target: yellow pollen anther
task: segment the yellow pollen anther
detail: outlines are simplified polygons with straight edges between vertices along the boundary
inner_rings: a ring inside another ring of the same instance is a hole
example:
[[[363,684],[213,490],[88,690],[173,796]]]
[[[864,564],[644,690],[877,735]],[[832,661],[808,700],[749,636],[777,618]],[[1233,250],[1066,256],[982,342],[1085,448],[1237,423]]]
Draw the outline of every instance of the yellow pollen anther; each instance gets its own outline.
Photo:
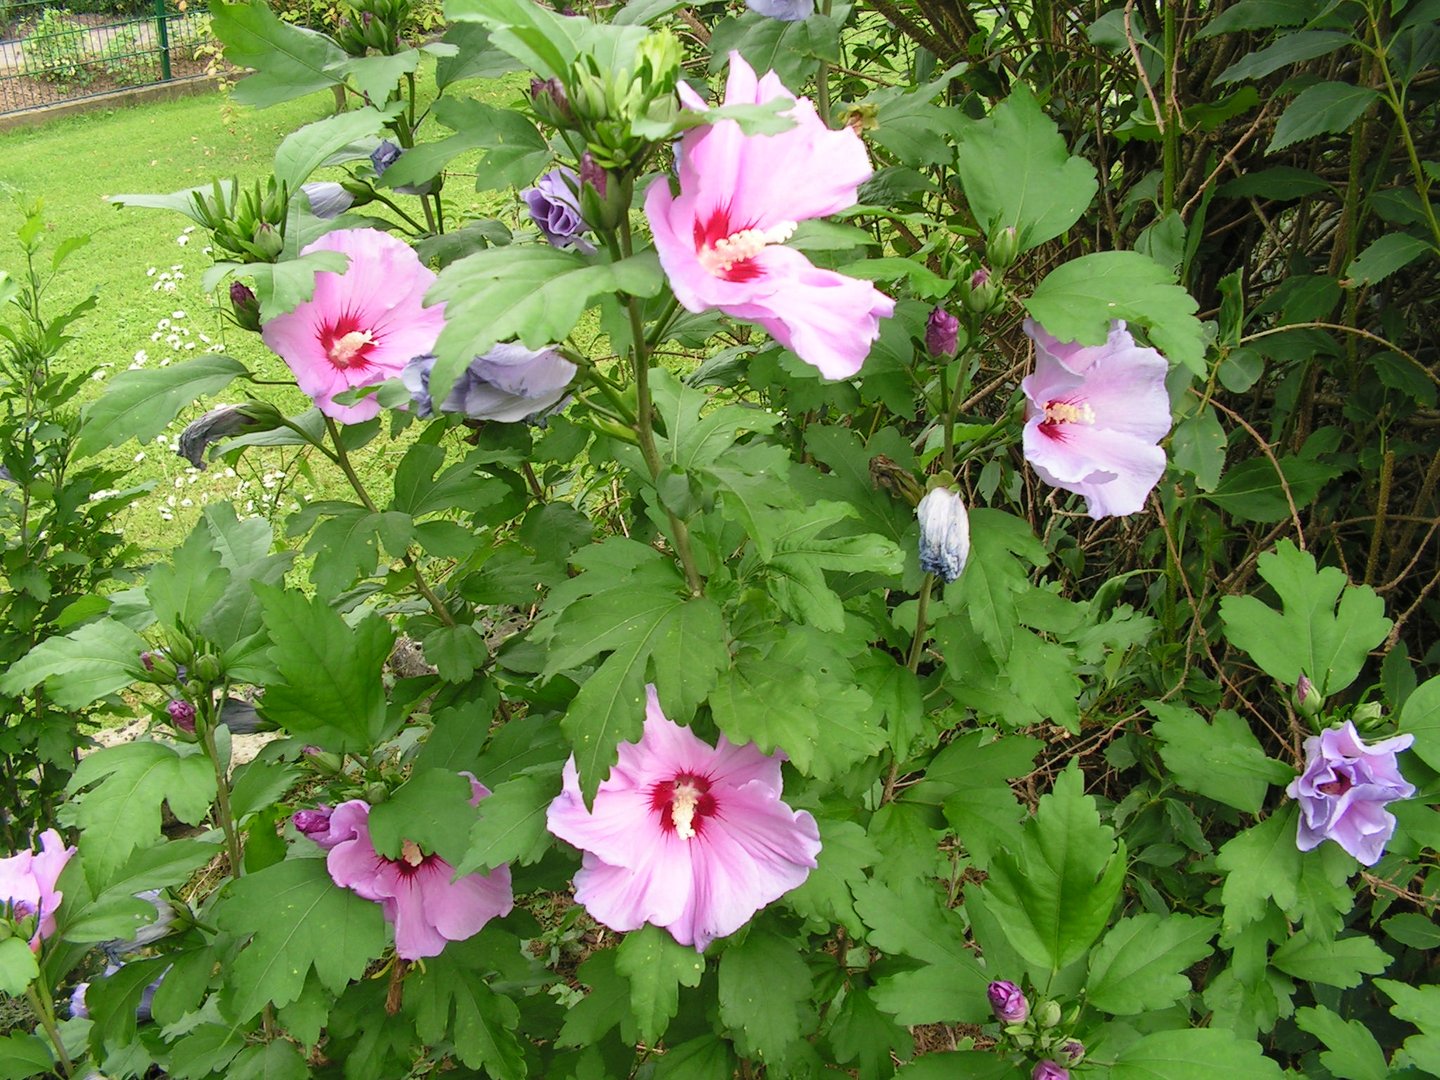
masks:
[[[413,840],[403,839],[401,850],[401,860],[412,867],[419,867],[424,859],[423,853],[417,844]]]
[[[1076,404],[1065,402],[1052,402],[1046,405],[1044,412],[1046,422],[1053,423],[1079,423],[1092,425],[1097,421],[1092,407],[1087,403]]]
[[[691,839],[697,835],[693,825],[694,819],[701,793],[695,785],[687,782],[682,782],[675,785],[672,797],[671,815],[677,836],[683,839]]]
[[[343,368],[350,366],[364,347],[374,342],[372,332],[356,330],[348,333],[333,342],[329,351],[329,359],[337,366]]]
[[[702,248],[698,253],[699,262],[710,274],[718,276],[732,269],[735,264],[752,258],[769,245],[784,243],[796,230],[797,224],[793,222],[783,222],[767,230],[749,229],[741,230]]]

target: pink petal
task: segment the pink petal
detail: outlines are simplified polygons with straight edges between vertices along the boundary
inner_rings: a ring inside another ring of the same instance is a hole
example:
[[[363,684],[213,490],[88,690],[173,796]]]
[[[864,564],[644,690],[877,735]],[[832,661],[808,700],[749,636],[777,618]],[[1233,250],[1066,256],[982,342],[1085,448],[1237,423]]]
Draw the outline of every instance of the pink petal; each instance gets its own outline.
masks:
[[[1164,473],[1166,461],[1163,449],[1131,435],[1081,423],[1066,423],[1045,429],[1035,417],[1024,426],[1023,441],[1025,457],[1047,483],[1086,497],[1088,514],[1093,518],[1128,515],[1142,510],[1147,497]]]
[[[625,866],[640,858],[646,846],[662,835],[658,814],[650,806],[650,790],[660,777],[639,781],[616,766],[595,796],[593,812],[585,809],[573,757],[565,765],[563,790],[547,809],[547,827],[551,833],[578,848],[592,852],[611,865]]]
[[[594,918],[614,930],[633,930],[648,922],[665,927],[681,919],[692,901],[694,876],[689,842],[657,831],[657,838],[638,845],[628,867],[609,864],[587,851],[575,879],[575,898]],[[692,943],[676,934],[683,945]]]

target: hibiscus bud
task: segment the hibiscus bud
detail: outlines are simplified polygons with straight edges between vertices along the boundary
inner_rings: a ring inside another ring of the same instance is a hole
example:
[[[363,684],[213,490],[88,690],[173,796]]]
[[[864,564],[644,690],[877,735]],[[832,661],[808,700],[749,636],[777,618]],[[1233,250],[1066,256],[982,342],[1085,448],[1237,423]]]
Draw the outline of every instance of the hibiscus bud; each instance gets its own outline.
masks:
[[[938,359],[954,357],[957,349],[960,324],[958,318],[950,313],[942,306],[936,305],[927,318],[925,337],[926,348],[931,357]]]
[[[389,796],[389,790],[386,785],[378,781],[374,781],[367,785],[364,792],[365,801],[371,805],[378,805],[386,801]]]
[[[984,314],[993,308],[1001,295],[997,280],[987,267],[982,266],[973,272],[968,280],[961,283],[960,291],[962,299],[967,309],[977,314]]]
[[[581,213],[578,192],[582,180],[572,169],[561,167],[542,175],[532,187],[521,193],[533,221],[550,244],[558,249],[572,248],[585,254],[593,254],[596,248],[582,236],[590,228]]]
[[[644,102],[668,95],[674,91],[678,78],[683,52],[678,38],[666,28],[648,34],[640,43],[637,50],[636,76],[644,89]]]
[[[203,684],[212,684],[221,680],[222,670],[219,659],[212,653],[207,652],[196,657],[193,667],[194,678]]]
[[[244,284],[237,281],[230,285],[230,297],[233,317],[236,323],[243,329],[259,333],[261,326],[259,302],[254,291]]]
[[[970,543],[968,514],[960,494],[942,487],[935,487],[923,497],[915,510],[920,525],[919,558],[921,570],[940,576],[946,583],[955,581],[963,571],[968,558]],[[993,987],[1012,984],[998,982],[990,984],[993,992]]]
[[[1029,1017],[1030,1005],[1020,988],[1012,982],[1005,980],[991,981],[987,989],[987,995],[996,1019],[1007,1025],[1022,1023]]]
[[[328,775],[338,775],[341,770],[343,762],[339,754],[328,752],[316,746],[305,746],[302,751],[305,761],[321,772]]]
[[[1308,718],[1312,718],[1319,713],[1324,703],[1321,695],[1310,679],[1302,671],[1292,694],[1292,703],[1297,712]]]
[[[276,228],[268,222],[262,221],[256,224],[252,236],[253,248],[263,261],[275,262],[284,250],[284,239]]]
[[[1002,272],[1008,269],[1015,261],[1019,253],[1018,235],[1014,226],[1009,226],[993,235],[989,240],[986,251],[990,264]]]
[[[148,651],[142,651],[139,655],[140,662],[145,671],[150,672],[154,671],[153,654]]]
[[[846,111],[844,121],[845,126],[858,136],[863,136],[864,132],[877,129],[879,125],[878,116],[878,107],[872,103],[859,103],[852,106]]]
[[[1065,1064],[1072,1067],[1080,1064],[1085,1058],[1086,1050],[1082,1042],[1073,1038],[1065,1041],[1060,1048],[1060,1052],[1065,1060]]]
[[[147,681],[160,685],[166,685],[174,682],[178,675],[178,667],[165,653],[157,651],[145,651],[140,654],[140,661],[147,674]]]
[[[1374,731],[1384,725],[1382,706],[1377,702],[1365,702],[1355,707],[1352,713],[1352,720],[1361,730]]]
[[[552,77],[547,79],[531,78],[530,93],[532,103],[538,116],[554,126],[562,128],[568,127],[574,119],[564,88],[558,79]]]
[[[301,189],[309,204],[311,212],[318,218],[325,220],[336,218],[350,208],[356,202],[352,193],[339,182],[321,181],[305,183]]]
[[[591,154],[585,151],[580,161],[579,180],[582,185],[589,185],[601,199],[605,197],[608,185],[608,175],[605,169],[599,166]]]
[[[177,729],[187,733],[194,733],[196,729],[196,711],[194,705],[184,700],[172,700],[166,705],[167,713]]]
[[[1061,1020],[1062,1011],[1059,1003],[1052,1000],[1043,1002],[1035,1009],[1035,1021],[1039,1028],[1046,1029],[1055,1027]]]
[[[323,837],[328,833],[332,811],[330,807],[323,806],[315,808],[297,811],[292,817],[292,823],[298,832],[312,840]]]
[[[1054,1061],[1046,1059],[1039,1062],[1034,1068],[1031,1075],[1031,1080],[1070,1080],[1070,1074],[1068,1070]]]

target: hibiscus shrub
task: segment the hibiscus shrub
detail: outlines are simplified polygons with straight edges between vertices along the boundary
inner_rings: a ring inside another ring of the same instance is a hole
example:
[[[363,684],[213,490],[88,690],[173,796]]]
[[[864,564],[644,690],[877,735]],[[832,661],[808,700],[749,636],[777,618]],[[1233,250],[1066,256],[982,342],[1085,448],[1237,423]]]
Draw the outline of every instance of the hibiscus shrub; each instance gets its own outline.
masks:
[[[26,1001],[35,1023],[0,1042],[0,1076],[364,1077],[963,1078],[1412,1077],[1440,1071],[1434,966],[1440,691],[1433,645],[1437,490],[1432,289],[1440,231],[1430,199],[1434,106],[1423,71],[1439,40],[1429,5],[1236,4],[1199,13],[1100,6],[760,2],[743,12],[638,1],[594,15],[558,14],[529,0],[449,0],[428,111],[415,100],[421,52],[400,44],[405,3],[366,4],[339,40],[285,25],[257,0],[212,2],[215,31],[247,75],[235,97],[257,107],[331,87],[353,107],[287,137],[268,182],[117,199],[182,212],[208,231],[221,310],[284,360],[314,407],[284,416],[243,362],[224,354],[120,376],[86,409],[79,445],[91,453],[150,436],[200,397],[253,395],[202,415],[179,440],[195,465],[258,445],[309,446],[350,494],[304,505],[283,527],[213,504],[137,589],[98,597],[0,675],[0,694],[149,708],[149,736],[84,757],[44,847],[0,861],[0,991]],[[504,219],[458,220],[446,195],[463,167],[482,191],[515,193]],[[474,81],[520,72],[507,108],[466,96]],[[277,737],[236,766],[233,737],[260,727]]]

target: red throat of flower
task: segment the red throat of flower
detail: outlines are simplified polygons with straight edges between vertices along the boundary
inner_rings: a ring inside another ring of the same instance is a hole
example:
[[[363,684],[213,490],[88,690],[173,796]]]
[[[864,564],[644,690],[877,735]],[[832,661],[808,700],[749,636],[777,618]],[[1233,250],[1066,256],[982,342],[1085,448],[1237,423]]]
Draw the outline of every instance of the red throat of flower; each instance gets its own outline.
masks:
[[[651,807],[657,814],[662,830],[687,840],[701,835],[706,820],[715,815],[717,807],[714,797],[710,792],[711,784],[707,778],[680,772],[674,779],[656,784],[651,793]]]
[[[697,217],[694,227],[694,240],[698,259],[704,269],[714,276],[730,282],[747,282],[764,275],[764,270],[753,258],[768,245],[784,243],[794,232],[797,224],[787,221],[768,229],[759,229],[751,225],[733,228],[727,208],[717,208],[704,223]]]
[[[344,316],[334,324],[323,327],[320,334],[320,342],[326,356],[333,365],[341,370],[362,369],[368,366],[370,353],[378,342],[373,331],[362,327],[352,316]]]
[[[1094,410],[1089,404],[1083,401],[1074,402],[1061,400],[1052,400],[1044,406],[1039,430],[1054,439],[1065,440],[1067,427],[1073,424],[1094,425],[1096,421]]]

